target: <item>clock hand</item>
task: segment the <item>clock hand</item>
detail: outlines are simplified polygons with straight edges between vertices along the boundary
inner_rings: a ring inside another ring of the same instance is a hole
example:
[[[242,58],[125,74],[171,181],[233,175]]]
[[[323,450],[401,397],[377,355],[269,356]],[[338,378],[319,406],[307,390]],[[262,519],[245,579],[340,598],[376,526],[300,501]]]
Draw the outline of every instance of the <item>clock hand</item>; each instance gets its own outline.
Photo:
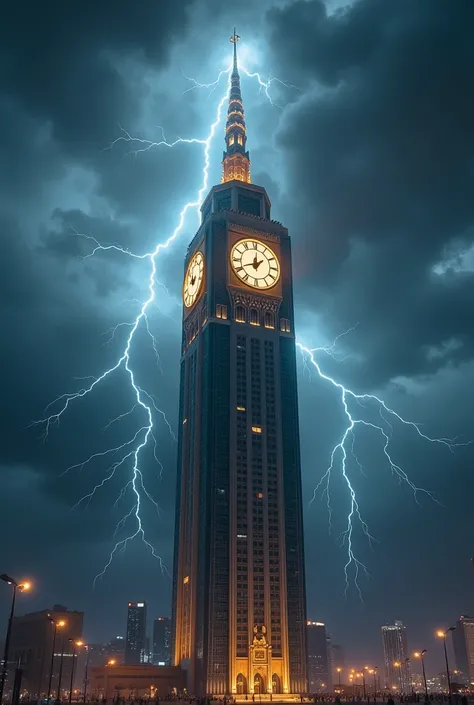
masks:
[[[257,255],[255,255],[254,259],[252,264],[253,264],[254,269],[257,270],[260,265],[263,261],[264,260],[258,261],[257,259]]]
[[[192,275],[191,279],[191,283],[192,287],[194,285],[196,280],[196,276],[194,275]]]

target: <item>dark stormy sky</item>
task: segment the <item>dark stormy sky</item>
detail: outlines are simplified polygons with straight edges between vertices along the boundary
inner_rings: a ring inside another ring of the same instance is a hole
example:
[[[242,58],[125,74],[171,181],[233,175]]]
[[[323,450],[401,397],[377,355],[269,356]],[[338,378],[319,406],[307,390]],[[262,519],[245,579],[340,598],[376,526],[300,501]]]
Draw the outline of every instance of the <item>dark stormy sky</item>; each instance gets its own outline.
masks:
[[[473,305],[474,283],[474,2],[467,0],[361,0],[350,5],[319,0],[241,0],[237,2],[182,0],[50,0],[6,4],[0,25],[0,53],[1,415],[0,470],[1,570],[35,579],[35,594],[20,599],[19,612],[60,603],[86,612],[85,637],[96,642],[124,632],[127,599],[147,599],[151,617],[169,613],[170,581],[139,540],[131,543],[92,590],[92,580],[107,560],[116,523],[132,508],[130,491],[114,505],[131,467],[124,464],[87,506],[72,507],[100,481],[121,454],[109,455],[64,474],[68,467],[129,440],[145,421],[139,409],[104,431],[107,421],[133,408],[134,397],[123,370],[110,377],[88,397],[74,402],[44,443],[41,427],[28,427],[56,397],[79,389],[118,360],[129,329],[120,326],[111,342],[109,328],[133,320],[145,295],[150,264],[110,250],[83,261],[94,245],[76,232],[144,254],[171,235],[185,202],[195,199],[202,182],[203,145],[152,148],[134,158],[123,140],[106,149],[124,130],[146,141],[177,138],[206,137],[227,84],[225,75],[216,89],[194,89],[186,76],[208,84],[229,65],[233,25],[242,36],[241,57],[248,71],[281,78],[292,86],[271,83],[272,106],[254,78],[241,77],[254,182],[268,188],[275,218],[287,224],[293,239],[297,334],[308,347],[328,346],[337,335],[357,324],[356,329],[338,342],[335,361],[323,352],[318,357],[323,370],[359,393],[377,393],[406,418],[418,421],[427,435],[472,437],[474,365]],[[343,569],[348,549],[340,546],[350,501],[337,458],[332,484],[333,532],[329,533],[325,499],[308,502],[346,425],[338,390],[306,371],[300,357],[299,381],[309,617],[327,622],[335,642],[346,646],[349,666],[380,660],[380,623],[399,618],[408,624],[410,646],[429,649],[429,670],[441,667],[432,629],[474,609],[472,478],[473,449],[430,444],[393,418],[392,456],[416,485],[431,490],[438,503],[400,483],[384,457],[382,437],[364,426],[357,429],[354,449],[365,473],[350,456],[347,467],[363,515],[375,540],[372,550],[355,524],[353,549],[371,574],[360,578],[363,604],[352,584],[345,598]],[[179,238],[157,261],[157,303],[150,308],[149,325],[157,340],[160,365],[144,332],[139,334],[131,356],[138,383],[151,392],[176,432],[183,255],[198,223],[195,211],[189,213]],[[155,413],[155,434],[162,471],[147,452],[141,460],[147,486],[161,507],[159,515],[148,501],[142,515],[148,538],[171,569],[176,447],[160,414]],[[223,123],[219,124],[210,151],[210,184],[219,182]],[[351,405],[356,416],[384,424],[374,405]],[[0,608],[6,617],[7,588],[2,587]]]

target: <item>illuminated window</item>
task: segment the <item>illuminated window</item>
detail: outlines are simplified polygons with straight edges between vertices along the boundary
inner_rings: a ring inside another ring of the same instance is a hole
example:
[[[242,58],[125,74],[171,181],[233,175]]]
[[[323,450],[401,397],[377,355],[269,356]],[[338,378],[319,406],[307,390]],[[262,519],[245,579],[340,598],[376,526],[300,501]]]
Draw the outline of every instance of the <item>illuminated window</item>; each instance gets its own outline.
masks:
[[[280,328],[282,332],[291,332],[290,321],[287,319],[283,318],[281,319],[280,320]]]
[[[262,432],[262,427],[258,426],[252,426],[252,432],[257,434],[261,434]]]
[[[243,145],[243,141],[242,136],[241,134],[238,134],[237,140],[238,138],[238,143],[239,145]]]
[[[259,314],[257,309],[250,309],[250,324],[253,325],[259,325]]]
[[[237,305],[235,309],[235,318],[237,322],[241,322],[244,323],[246,319],[244,306],[240,305]]]
[[[259,492],[257,494],[257,498],[259,499],[263,499],[263,493]]]
[[[182,424],[183,422],[183,425],[187,423],[187,418],[184,418]]]
[[[216,317],[222,319],[227,319],[227,306],[218,304],[216,307]]]
[[[242,406],[237,406],[237,411],[245,412],[246,410],[246,408]]]
[[[264,326],[265,328],[274,329],[275,327],[275,321],[274,314],[271,312],[267,311],[264,315]]]
[[[228,143],[229,146],[233,144],[235,140],[234,135],[232,132],[229,136]]]
[[[185,576],[183,582],[185,584],[189,583],[189,576]]]

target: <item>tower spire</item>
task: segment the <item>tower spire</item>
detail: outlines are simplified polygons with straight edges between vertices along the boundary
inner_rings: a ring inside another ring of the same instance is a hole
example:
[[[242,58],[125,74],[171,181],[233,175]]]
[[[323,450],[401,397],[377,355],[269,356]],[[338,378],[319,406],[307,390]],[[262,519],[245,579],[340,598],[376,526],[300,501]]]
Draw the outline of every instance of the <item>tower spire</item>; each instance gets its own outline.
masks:
[[[246,150],[246,143],[247,139],[240,83],[240,76],[238,71],[237,52],[237,43],[240,39],[235,30],[229,40],[233,43],[233,68],[231,76],[231,83],[227,116],[225,142],[226,140],[226,149],[223,155],[223,169],[222,182],[234,180],[239,180],[247,183],[251,183],[250,172],[250,163],[249,154]]]
[[[232,42],[234,46],[233,53],[233,71],[236,72],[238,71],[237,58],[237,43],[240,39],[240,36],[236,34],[236,29],[234,26],[234,31],[232,36],[230,37],[230,41]]]

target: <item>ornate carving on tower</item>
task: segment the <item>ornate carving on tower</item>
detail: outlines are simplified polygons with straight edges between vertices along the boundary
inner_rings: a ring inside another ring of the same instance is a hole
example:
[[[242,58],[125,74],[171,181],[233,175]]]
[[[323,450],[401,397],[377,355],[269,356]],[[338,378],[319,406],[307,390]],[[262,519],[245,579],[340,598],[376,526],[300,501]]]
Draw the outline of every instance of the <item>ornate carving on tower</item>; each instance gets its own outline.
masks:
[[[247,183],[251,183],[249,154],[246,150],[246,129],[240,84],[240,78],[238,70],[236,47],[240,37],[236,33],[234,27],[234,33],[230,40],[234,46],[233,70],[231,76],[231,83],[226,128],[226,150],[223,155],[223,169],[222,182],[237,180]]]
[[[251,682],[256,686],[258,682],[263,684],[264,692],[271,692],[272,658],[272,646],[267,642],[266,635],[267,631],[265,625],[261,624],[256,624],[253,630],[254,635],[252,644],[250,646],[250,655],[251,671],[252,677]]]
[[[251,293],[239,292],[232,292],[232,298],[234,306],[240,304],[248,308],[255,308],[264,311],[270,311],[277,313],[279,309],[281,301],[280,299],[260,296]]]

